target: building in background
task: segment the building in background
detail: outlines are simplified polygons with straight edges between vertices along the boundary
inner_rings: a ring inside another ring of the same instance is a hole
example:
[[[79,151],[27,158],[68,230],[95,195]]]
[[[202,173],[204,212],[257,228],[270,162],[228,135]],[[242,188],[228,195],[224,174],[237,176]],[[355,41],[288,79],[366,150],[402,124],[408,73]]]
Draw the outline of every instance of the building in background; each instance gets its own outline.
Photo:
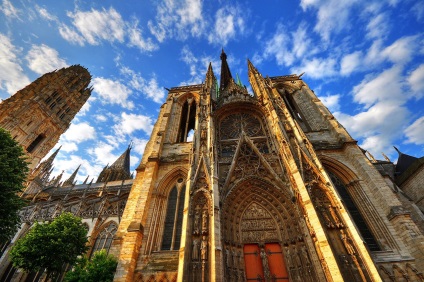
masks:
[[[55,145],[58,141],[60,137],[68,128],[72,120],[82,107],[90,96],[92,90],[89,86],[91,76],[87,69],[78,65],[68,67],[45,74],[15,94],[0,103],[0,127],[8,130],[13,138],[22,145],[29,158],[30,164],[29,166],[30,170],[34,169],[38,164]]]
[[[142,159],[110,252],[120,258],[114,281],[274,281],[381,281],[422,281],[424,265],[424,238],[421,227],[423,215],[417,204],[407,198],[396,185],[397,180],[408,189],[405,182],[396,177],[394,164],[370,160],[348,133],[316,96],[299,75],[265,77],[248,61],[248,73],[253,94],[238,80],[233,80],[225,55],[223,51],[219,86],[210,65],[203,84],[171,88],[162,107]],[[419,163],[412,174],[423,169]],[[193,133],[193,142],[186,138]],[[414,177],[422,186],[424,181]]]
[[[26,273],[14,268],[9,259],[9,252],[14,243],[18,239],[25,235],[34,222],[43,222],[51,220],[63,212],[70,212],[80,217],[87,228],[89,239],[89,255],[100,249],[105,249],[109,251],[124,210],[125,206],[133,181],[130,171],[130,154],[131,146],[110,166],[105,167],[96,181],[87,179],[81,184],[76,184],[75,180],[79,167],[75,171],[68,179],[62,181],[62,174],[51,178],[51,174],[54,159],[60,149],[54,152],[51,156],[40,164],[32,173],[31,178],[23,195],[30,203],[27,207],[23,208],[20,213],[23,222],[21,227],[9,245],[3,246],[0,258],[0,281],[44,281],[43,273]],[[62,281],[65,271],[69,269],[69,265],[64,265],[62,274],[58,281]]]

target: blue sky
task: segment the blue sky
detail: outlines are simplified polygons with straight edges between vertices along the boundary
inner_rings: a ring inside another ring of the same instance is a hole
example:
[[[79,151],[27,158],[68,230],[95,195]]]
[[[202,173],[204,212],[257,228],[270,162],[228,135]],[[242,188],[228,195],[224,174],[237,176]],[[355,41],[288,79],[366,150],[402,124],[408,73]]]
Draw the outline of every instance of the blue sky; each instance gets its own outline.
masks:
[[[263,75],[274,76],[305,72],[302,78],[335,115],[362,147],[368,150],[378,159],[383,159],[381,151],[395,161],[398,155],[391,146],[396,145],[404,152],[417,157],[424,156],[424,2],[411,0],[312,0],[290,1],[207,1],[198,0],[116,1],[91,1],[1,0],[0,5],[0,99],[5,99],[44,73],[73,64],[80,64],[88,68],[92,75],[93,94],[56,147],[63,145],[56,161],[54,175],[65,169],[66,177],[81,163],[78,181],[83,181],[87,175],[95,178],[107,163],[112,163],[133,139],[134,145],[131,161],[133,169],[138,165],[160,107],[166,96],[165,88],[203,82],[208,63],[212,62],[215,73],[219,77],[221,48],[225,49],[233,76],[238,73],[243,83],[248,85],[246,58],[250,59]]]

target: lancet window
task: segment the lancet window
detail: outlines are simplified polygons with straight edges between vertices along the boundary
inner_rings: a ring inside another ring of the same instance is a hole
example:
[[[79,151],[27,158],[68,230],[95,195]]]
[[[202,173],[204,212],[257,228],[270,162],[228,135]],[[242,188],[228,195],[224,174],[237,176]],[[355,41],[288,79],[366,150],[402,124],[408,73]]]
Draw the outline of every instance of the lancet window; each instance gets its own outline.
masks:
[[[176,185],[169,193],[167,206],[164,226],[164,230],[162,239],[162,243],[161,250],[178,250],[180,246],[181,241],[182,225],[184,202],[185,192],[185,185],[179,191]]]
[[[97,251],[104,249],[105,249],[108,253],[111,246],[113,239],[114,236],[117,230],[117,226],[115,222],[112,222],[104,228],[98,235],[94,244],[93,249],[91,254],[92,254]]]
[[[177,141],[178,142],[188,142],[187,138],[189,135],[189,133],[193,131],[195,127],[196,115],[196,102],[194,98],[188,98],[184,103],[182,107],[180,124],[178,132]]]
[[[347,190],[343,182],[332,172],[328,172],[331,179],[344,203],[345,208],[348,210],[351,216],[361,235],[371,251],[379,251],[380,248],[376,240],[364,219]]]

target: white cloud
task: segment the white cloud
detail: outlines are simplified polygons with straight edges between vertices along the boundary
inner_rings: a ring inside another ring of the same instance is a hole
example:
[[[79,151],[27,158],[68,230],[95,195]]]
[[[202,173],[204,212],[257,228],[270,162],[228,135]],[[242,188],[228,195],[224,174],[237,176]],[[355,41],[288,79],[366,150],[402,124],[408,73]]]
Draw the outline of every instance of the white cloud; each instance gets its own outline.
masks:
[[[131,89],[120,83],[119,81],[108,79],[101,77],[97,77],[92,79],[92,83],[94,91],[98,93],[102,99],[102,102],[112,104],[117,104],[130,109],[134,108],[134,103],[128,100],[128,98],[132,93]]]
[[[42,18],[47,20],[49,21],[53,21],[58,22],[58,18],[55,16],[51,14],[44,8],[42,8],[37,5],[35,7],[37,11]]]
[[[410,61],[414,52],[418,47],[417,42],[418,36],[410,36],[406,37],[403,37],[397,40],[391,45],[387,47],[383,50],[382,55],[389,59],[391,61],[395,63],[406,63]]]
[[[340,108],[339,102],[340,98],[340,94],[336,94],[334,95],[320,96],[318,97],[327,108],[332,112],[337,112]]]
[[[105,40],[111,42],[117,41],[122,43],[124,41],[125,29],[125,24],[120,14],[116,10],[111,7],[108,11],[104,7],[101,11],[92,9],[92,10],[87,12],[77,11],[75,13],[69,12],[67,15],[73,19],[73,25],[81,34],[88,43],[92,45],[99,45],[101,40]]]
[[[63,38],[68,41],[72,43],[77,44],[81,46],[84,46],[84,38],[78,32],[71,28],[63,24],[60,24],[59,27],[59,32],[62,37]]]
[[[329,58],[325,59],[321,58],[314,58],[310,60],[303,60],[301,67],[295,67],[291,68],[291,72],[299,74],[305,72],[306,76],[316,79],[318,79],[335,76],[337,73],[335,69],[336,65],[336,60],[333,58]]]
[[[318,32],[325,41],[329,40],[332,33],[337,33],[341,32],[345,28],[349,28],[350,10],[359,1],[351,0],[301,0],[301,6],[304,11],[306,11],[310,8],[314,8],[318,11],[317,18],[317,22],[314,28],[315,31]]]
[[[341,69],[340,71],[341,75],[347,76],[348,75],[355,71],[359,66],[360,68],[362,57],[362,53],[361,51],[357,51],[343,57],[341,61]]]
[[[184,46],[181,51],[181,55],[180,59],[185,63],[186,63],[189,68],[191,77],[187,81],[183,81],[180,85],[187,85],[200,84],[204,81],[206,72],[210,62],[212,64],[212,68],[219,71],[221,64],[220,60],[216,60],[217,57],[214,58],[209,56],[200,55],[196,55],[192,52],[188,46]],[[231,56],[228,56],[228,61],[231,62],[232,58]],[[219,73],[214,74],[219,76]]]
[[[296,60],[305,59],[310,56],[315,54],[319,51],[318,47],[313,45],[311,38],[308,36],[307,25],[302,21],[294,32],[288,32],[289,29],[281,24],[278,24],[275,32],[269,40],[265,42],[265,47],[263,55],[264,58],[275,57],[278,65],[285,66],[292,66]],[[255,58],[256,62],[259,58]]]
[[[64,59],[60,58],[58,52],[54,49],[44,44],[41,45],[33,45],[29,51],[26,57],[25,57],[28,63],[29,68],[35,72],[39,74],[43,74],[68,66]]]
[[[163,42],[167,38],[175,38],[183,40],[187,39],[189,35],[196,37],[200,37],[205,30],[206,23],[203,15],[202,14],[202,0],[166,0],[164,1],[159,1],[155,22],[151,21],[148,22],[148,26],[150,31],[156,38],[159,42]]]
[[[78,143],[80,143],[84,141],[91,140],[96,138],[96,133],[95,129],[88,123],[86,122],[82,122],[77,124],[72,122],[69,128],[62,136],[63,140]]]
[[[215,22],[213,32],[208,37],[209,42],[223,46],[226,46],[229,41],[234,38],[243,34],[245,30],[246,21],[243,17],[243,13],[241,11],[239,7],[229,6],[225,6],[217,10],[215,17]]]
[[[6,17],[11,18],[15,18],[20,19],[19,16],[19,14],[21,11],[13,6],[11,2],[7,0],[3,0],[2,4],[0,7],[0,11],[2,11],[5,15]]]
[[[412,8],[411,10],[415,16],[417,20],[417,21],[421,21],[424,17],[424,2],[422,2],[418,1]]]
[[[107,121],[107,117],[103,115],[95,115],[96,120],[102,122],[103,122]]]
[[[407,79],[409,84],[415,95],[414,96],[419,99],[423,97],[424,97],[424,64],[421,64],[420,66],[413,71]]]
[[[138,130],[142,130],[148,135],[150,134],[153,128],[153,121],[150,117],[142,115],[132,114],[133,113],[128,114],[124,112],[121,114],[121,118],[119,122],[119,123],[113,126],[114,131],[119,135],[129,135]]]
[[[417,145],[423,145],[424,143],[424,117],[421,117],[414,122],[409,126],[406,128],[404,132],[407,138],[406,143],[413,143]]]
[[[54,176],[58,176],[64,169],[64,173],[61,182],[67,180],[77,167],[81,164],[81,166],[77,174],[76,180],[79,184],[84,181],[88,175],[90,175],[89,182],[94,176],[94,181],[96,181],[97,177],[103,168],[105,164],[103,165],[95,164],[91,162],[76,155],[68,155],[64,156],[60,152],[65,151],[63,146],[54,162],[54,166],[55,168],[52,174]]]
[[[132,27],[130,27],[128,33],[129,41],[129,46],[131,47],[132,46],[136,47],[142,51],[152,51],[158,49],[158,45],[154,44],[151,38],[144,39],[142,36],[142,31],[137,26],[139,21],[135,21]]]
[[[402,76],[402,71],[401,67],[395,66],[385,71],[374,77],[365,79],[358,85],[354,87],[353,91],[354,101],[363,104],[368,107],[377,102],[387,101],[388,99],[397,101],[399,105],[402,104],[406,101],[407,97],[402,89],[404,82]]]
[[[139,91],[150,99],[157,103],[162,103],[165,96],[165,92],[164,88],[160,87],[155,77],[151,78],[150,80],[146,80],[146,79],[142,77],[140,73],[137,73],[133,70],[127,67],[123,67],[119,70],[130,79],[129,84],[133,89]]]
[[[18,90],[22,88],[30,83],[30,81],[24,72],[20,64],[21,63],[19,59],[21,57],[20,53],[20,49],[13,45],[9,37],[0,33],[0,89],[5,90],[10,94],[14,94]]]
[[[145,139],[134,138],[132,139],[133,145],[133,151],[141,156],[143,155],[146,145],[149,140]]]
[[[366,28],[367,32],[366,36],[371,39],[374,38],[385,38],[388,34],[390,29],[388,16],[387,13],[381,13],[375,16],[371,16]]]

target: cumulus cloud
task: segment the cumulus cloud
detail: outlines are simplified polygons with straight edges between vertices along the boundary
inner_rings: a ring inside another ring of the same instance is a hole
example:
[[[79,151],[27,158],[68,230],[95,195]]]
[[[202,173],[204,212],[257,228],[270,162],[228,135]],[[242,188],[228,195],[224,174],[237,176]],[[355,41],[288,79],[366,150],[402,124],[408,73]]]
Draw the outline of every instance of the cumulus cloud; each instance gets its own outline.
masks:
[[[223,46],[226,46],[229,41],[237,36],[242,35],[245,31],[246,20],[244,19],[244,15],[239,7],[229,6],[225,6],[217,10],[215,17],[215,22],[213,32],[208,37],[209,42]]]
[[[19,59],[21,56],[20,49],[13,45],[9,37],[5,35],[0,33],[0,89],[5,90],[10,94],[14,94],[18,90],[30,83],[29,78],[25,75]]]
[[[331,112],[335,112],[339,111],[340,107],[339,102],[340,98],[340,94],[334,94],[336,95],[319,96],[319,98],[322,102]]]
[[[421,117],[414,122],[409,126],[406,128],[404,132],[407,138],[406,143],[413,143],[417,145],[424,145],[424,117]]]
[[[156,38],[159,42],[163,42],[167,38],[175,38],[185,40],[190,35],[196,37],[200,37],[203,33],[205,29],[206,23],[202,14],[202,0],[177,0],[175,1],[169,0],[159,1],[157,8],[157,13],[154,21],[149,21],[148,26],[150,31]]]
[[[129,113],[129,114],[123,112],[121,115],[119,123],[113,126],[114,131],[119,135],[129,135],[138,130],[143,130],[146,134],[150,134],[153,128],[153,121],[151,117]]]
[[[62,136],[63,140],[69,141],[77,143],[80,143],[87,140],[91,140],[96,138],[96,132],[94,128],[89,123],[85,122],[82,122],[77,124],[72,122],[69,128]]]
[[[61,137],[59,143],[62,147],[61,151],[68,152],[78,151],[78,144],[79,144],[85,141],[92,140],[96,138],[96,131],[89,123],[85,122],[79,123],[71,123],[70,127]]]
[[[413,71],[412,72],[408,78],[408,82],[413,92],[414,92],[414,96],[418,99],[424,97],[424,64],[421,64],[420,66]]]
[[[32,46],[25,58],[27,60],[29,68],[38,74],[42,74],[53,71],[67,66],[67,64],[65,60],[59,57],[59,53],[54,49],[44,44],[39,45],[32,45]]]
[[[347,129],[351,133],[353,137],[362,139],[360,146],[370,151],[374,154],[379,154],[382,152],[391,150],[391,146],[399,137],[399,132],[402,132],[409,119],[410,113],[405,104],[408,98],[404,91],[405,85],[405,80],[402,74],[402,68],[399,66],[394,66],[380,73],[366,78],[357,85],[353,87],[352,93],[354,101],[363,105],[363,109],[357,114],[351,115],[339,112],[333,113],[336,117]]]
[[[341,75],[346,76],[350,74],[355,71],[359,66],[360,68],[362,57],[362,53],[361,51],[357,51],[350,54],[344,56],[341,61],[341,69],[340,71]]]
[[[102,102],[110,104],[117,104],[130,109],[134,108],[134,104],[132,101],[128,101],[129,96],[132,94],[132,90],[123,84],[118,81],[101,77],[97,77],[92,79],[92,83],[94,91],[99,94],[102,99]]]
[[[372,78],[368,78],[364,79],[361,83],[353,88],[354,101],[363,104],[368,107],[377,102],[387,101],[388,99],[397,101],[399,104],[403,104],[406,101],[407,97],[402,89],[404,82],[402,76],[402,69],[397,66],[396,66],[384,71],[378,75]]]
[[[301,66],[291,68],[291,72],[301,74],[299,73],[305,72],[307,76],[316,79],[320,79],[335,76],[337,73],[336,69],[336,65],[337,61],[333,58],[314,58],[312,59],[303,61]]]
[[[68,12],[67,15],[72,19],[72,23],[75,29],[81,34],[85,41],[92,45],[96,45],[100,44],[101,40],[105,40],[111,42],[117,41],[123,43],[125,31],[124,30],[125,24],[120,14],[116,10],[111,7],[109,10],[104,9],[100,10],[91,9],[91,11],[83,12],[85,11]]]
[[[112,7],[108,9],[96,10],[94,8],[89,11],[76,10],[75,12],[68,12],[67,14],[72,20],[72,25],[70,26],[62,23],[58,23],[60,35],[69,42],[83,46],[86,43],[93,45],[98,45],[105,41],[112,43],[116,42],[123,43],[126,41],[128,46],[137,48],[142,52],[146,51],[148,52],[156,50],[159,47],[153,42],[152,38],[146,38],[142,35],[142,31],[138,26],[138,20],[134,20],[131,22],[125,21],[120,14]],[[46,18],[48,16],[45,11],[42,10],[38,12]]]

